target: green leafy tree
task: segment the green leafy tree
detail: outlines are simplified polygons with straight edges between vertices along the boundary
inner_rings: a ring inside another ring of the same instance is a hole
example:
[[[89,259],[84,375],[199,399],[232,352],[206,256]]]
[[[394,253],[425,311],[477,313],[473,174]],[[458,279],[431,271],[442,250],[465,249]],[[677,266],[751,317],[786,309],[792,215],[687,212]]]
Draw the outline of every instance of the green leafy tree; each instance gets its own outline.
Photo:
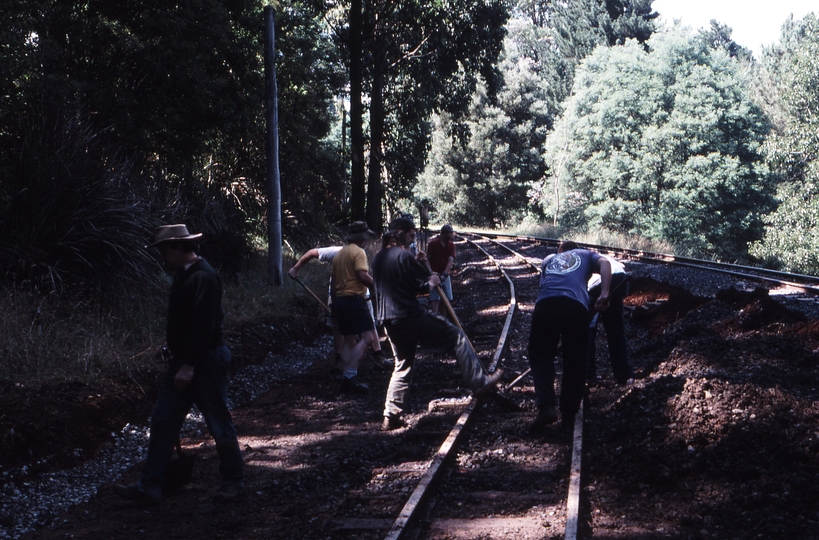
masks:
[[[714,49],[720,49],[724,50],[732,57],[738,58],[746,62],[751,62],[753,58],[752,52],[747,48],[736,43],[732,37],[732,29],[724,24],[712,19],[708,28],[700,30],[696,38],[700,40],[707,46]]]
[[[553,171],[552,188],[543,188],[541,201],[562,225],[606,229],[669,241],[685,252],[735,259],[745,256],[748,242],[761,236],[760,214],[771,206],[769,175],[759,153],[769,126],[759,108],[751,101],[740,65],[724,51],[711,49],[701,41],[690,39],[684,29],[676,29],[664,34],[655,34],[647,43],[649,50],[633,41],[621,47],[599,48],[580,65],[575,82],[574,94],[548,142],[548,157]]]
[[[416,199],[427,198],[434,201],[437,209],[448,220],[479,225],[494,225],[515,221],[530,213],[539,218],[538,208],[530,206],[528,193],[539,188],[539,181],[547,171],[543,157],[545,137],[571,88],[575,66],[596,47],[620,44],[632,37],[643,42],[653,31],[656,14],[650,10],[651,2],[629,2],[589,0],[565,3],[522,0],[515,4],[512,17],[507,25],[508,36],[504,43],[503,59],[499,66],[503,84],[498,90],[485,89],[475,94],[469,115],[461,121],[444,115],[438,119],[432,141],[433,151],[416,193]]]
[[[263,51],[264,21],[261,4],[254,0],[185,0],[169,4],[100,0],[84,1],[10,0],[0,12],[0,49],[6,62],[0,80],[0,164],[3,174],[0,203],[16,200],[20,185],[45,197],[62,197],[52,185],[70,186],[78,170],[92,163],[111,163],[111,155],[121,156],[127,167],[111,168],[117,190],[98,190],[111,205],[112,209],[134,203],[148,212],[149,222],[184,221],[208,234],[211,261],[233,270],[244,260],[252,235],[265,231],[265,139]],[[277,12],[277,29],[282,189],[290,225],[308,222],[315,226],[341,215],[341,193],[344,186],[343,161],[328,134],[334,118],[330,104],[347,82],[339,53],[324,28],[324,5],[296,0]],[[53,242],[47,250],[35,234],[2,237],[3,245],[15,247],[6,253],[55,252],[48,260],[66,261]],[[104,134],[104,142],[89,146],[87,155],[56,150],[87,138],[89,133]],[[26,176],[22,155],[48,173]],[[80,216],[88,209],[81,198],[69,198],[78,206],[66,214]],[[88,231],[103,230],[94,220],[105,212],[88,213]],[[71,130],[48,132],[42,125],[73,126]],[[33,214],[15,214],[31,221],[31,230],[40,230]],[[35,143],[44,133],[56,140]],[[86,247],[77,248],[77,255],[89,257]],[[148,237],[135,220],[133,229]],[[78,163],[64,162],[69,155]]]
[[[497,226],[519,220],[528,206],[528,193],[546,172],[542,150],[554,111],[550,109],[545,90],[527,58],[519,57],[514,66],[505,60],[500,67],[506,81],[493,102],[483,86],[475,93],[470,113],[461,126],[469,136],[462,138],[448,136],[454,127],[446,116],[438,117],[429,164],[418,182],[417,197],[433,200],[439,219],[465,224]]]
[[[603,45],[613,46],[625,44],[631,38],[643,44],[655,31],[654,20],[660,15],[651,8],[652,0],[580,0],[564,3],[550,3],[551,16],[547,23],[557,51],[563,91],[560,101],[568,97],[573,82],[576,65],[597,47]]]
[[[380,1],[364,2],[360,28],[358,24],[357,2],[351,2],[349,34],[346,38],[352,55],[357,54],[359,30],[364,61],[360,72],[361,80],[356,80],[356,57],[351,64],[351,113],[351,132],[355,135],[364,121],[364,110],[356,105],[362,100],[357,91],[367,95],[369,106],[369,141],[354,136],[352,140],[353,177],[351,197],[352,219],[366,219],[372,228],[380,229],[382,222],[383,189],[396,193],[406,192],[420,171],[419,160],[406,159],[406,149],[413,149],[416,155],[424,155],[428,148],[429,133],[428,116],[434,110],[447,110],[457,114],[464,111],[479,76],[490,80],[494,74],[493,66],[500,52],[508,11],[500,0],[451,0],[435,3],[411,1],[393,2]],[[368,146],[369,168],[365,194],[362,180],[365,142]],[[358,214],[366,207],[366,216]]]
[[[776,129],[768,141],[768,161],[782,183],[777,192],[779,207],[765,218],[765,237],[751,246],[750,252],[759,259],[788,270],[806,273],[819,273],[819,228],[816,217],[819,213],[819,90],[819,22],[814,14],[810,14],[800,21],[789,20],[783,27],[783,34],[779,45],[764,51],[762,77],[776,82],[774,97],[778,97]]]

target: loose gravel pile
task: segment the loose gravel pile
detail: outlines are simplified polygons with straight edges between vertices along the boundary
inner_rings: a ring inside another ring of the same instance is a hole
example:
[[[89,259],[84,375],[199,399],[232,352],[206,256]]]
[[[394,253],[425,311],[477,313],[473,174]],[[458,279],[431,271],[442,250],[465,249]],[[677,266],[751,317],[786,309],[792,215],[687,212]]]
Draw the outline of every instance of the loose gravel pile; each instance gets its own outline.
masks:
[[[0,512],[0,539],[15,539],[40,527],[60,524],[57,515],[71,507],[90,500],[102,485],[114,482],[146,457],[149,433],[148,425],[138,426],[126,424],[119,433],[111,433],[114,443],[100,451],[96,457],[75,468],[43,474],[19,485],[8,479],[28,476],[29,466],[3,471]],[[248,403],[275,385],[302,373],[317,360],[326,357],[332,348],[332,339],[324,337],[307,347],[294,343],[286,355],[269,355],[263,363],[245,367],[232,378],[228,389],[228,406],[232,409]],[[201,435],[205,428],[204,418],[194,407],[182,428],[182,436]],[[83,449],[76,449],[75,455],[80,456]]]

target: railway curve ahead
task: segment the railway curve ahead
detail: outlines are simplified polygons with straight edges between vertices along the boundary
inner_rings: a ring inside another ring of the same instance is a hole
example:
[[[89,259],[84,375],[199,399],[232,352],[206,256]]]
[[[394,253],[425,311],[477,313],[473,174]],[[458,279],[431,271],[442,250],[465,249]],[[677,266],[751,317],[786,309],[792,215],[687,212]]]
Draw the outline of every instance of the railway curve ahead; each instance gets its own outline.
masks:
[[[572,432],[551,428],[544,435],[532,436],[528,431],[528,423],[535,417],[531,379],[519,378],[529,368],[526,353],[529,323],[537,294],[539,273],[538,268],[482,237],[462,235],[467,241],[459,242],[460,287],[461,302],[480,302],[490,298],[477,275],[486,264],[486,254],[500,267],[513,285],[516,310],[508,327],[506,347],[498,353],[502,367],[506,370],[505,396],[520,409],[499,407],[494,403],[492,412],[477,416],[462,437],[452,464],[432,491],[429,507],[411,535],[415,538],[444,539],[502,538],[519,539],[563,538],[572,514],[567,515],[572,457]],[[502,302],[497,298],[483,312],[502,311]]]
[[[583,466],[577,533],[580,538],[634,539],[663,538],[683,539],[814,538],[819,522],[815,502],[819,497],[819,324],[814,296],[790,287],[759,289],[760,282],[741,276],[664,264],[626,261],[632,276],[626,324],[635,381],[617,385],[608,367],[604,332],[598,334],[597,361],[602,377],[591,386],[584,412]],[[273,382],[271,390],[233,412],[247,464],[247,494],[239,504],[225,505],[211,502],[219,462],[204,429],[187,432],[182,444],[199,457],[193,481],[182,490],[169,494],[161,507],[147,509],[119,501],[104,484],[95,498],[60,513],[37,516],[41,527],[24,538],[108,538],[385,539],[469,402],[454,360],[442,351],[420,349],[407,418],[411,427],[385,433],[379,427],[389,372],[367,362],[360,373],[372,390],[364,396],[340,394],[338,376],[332,372],[332,353],[301,348],[297,353],[309,360],[307,369]],[[481,400],[469,422],[406,534],[408,538],[565,538],[573,436],[556,428],[534,438],[525,429],[534,416],[532,380],[525,376],[529,319],[537,289],[537,271],[489,240],[472,239],[498,261],[515,284],[516,308],[502,353],[494,353],[508,313],[509,286],[494,264],[469,244],[459,240],[459,266],[454,273],[456,312],[486,366],[496,359],[505,372],[506,400]],[[494,238],[536,263],[555,247],[538,239]],[[17,516],[2,514],[0,523],[13,522]],[[135,467],[121,481],[136,479]]]
[[[656,257],[642,259],[617,253],[632,275],[626,321],[632,365],[638,374],[628,386],[615,383],[607,362],[605,335],[598,335],[597,362],[603,378],[590,385],[585,417],[580,536],[584,537],[623,538],[815,538],[819,515],[809,502],[819,496],[819,313],[814,287],[815,278],[765,272],[754,269],[694,261],[666,261]],[[538,239],[499,237],[494,240],[536,257],[557,244]],[[598,250],[609,253],[616,251],[597,246]]]

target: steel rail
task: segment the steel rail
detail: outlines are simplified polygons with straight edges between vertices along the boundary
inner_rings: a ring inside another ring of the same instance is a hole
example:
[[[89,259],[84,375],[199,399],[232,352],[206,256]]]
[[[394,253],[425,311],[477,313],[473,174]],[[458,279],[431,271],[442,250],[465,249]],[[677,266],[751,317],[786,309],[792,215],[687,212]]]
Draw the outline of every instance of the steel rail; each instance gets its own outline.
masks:
[[[578,532],[582,470],[582,439],[584,419],[584,409],[583,400],[580,405],[580,409],[576,415],[573,430],[573,441],[569,483],[569,490],[567,496],[567,504],[566,508],[567,514],[565,534],[565,540],[576,540]],[[503,244],[485,236],[474,233],[468,233],[484,239],[508,251],[517,258],[522,260],[539,272],[540,267],[518,252]],[[506,391],[530,373],[531,368],[523,373],[506,387]]]
[[[444,442],[438,450],[426,471],[390,529],[384,540],[401,540],[409,529],[417,515],[419,510],[429,496],[430,489],[442,470],[442,466],[455,448],[459,439],[470,419],[477,402],[474,395],[466,409],[461,415]],[[502,332],[488,371],[494,371],[505,347],[509,329],[516,305],[514,285],[512,281],[497,261],[483,249],[472,243],[479,251],[491,260],[506,279],[510,287],[510,305]]]
[[[632,249],[577,242],[580,247],[608,254],[621,256],[628,259],[651,264],[666,264],[725,274],[744,279],[771,283],[791,287],[812,295],[819,295],[819,277],[801,274],[797,274],[757,267],[720,262]],[[560,244],[561,240],[556,239],[497,233],[482,233],[470,231],[460,231],[490,238],[510,238],[541,243],[550,246],[556,247]]]
[[[500,359],[511,324],[517,304],[514,283],[496,259],[486,251],[475,243],[465,238],[463,239],[471,244],[493,262],[508,282],[510,289],[510,302],[500,339],[491,363],[488,370],[493,371]]]

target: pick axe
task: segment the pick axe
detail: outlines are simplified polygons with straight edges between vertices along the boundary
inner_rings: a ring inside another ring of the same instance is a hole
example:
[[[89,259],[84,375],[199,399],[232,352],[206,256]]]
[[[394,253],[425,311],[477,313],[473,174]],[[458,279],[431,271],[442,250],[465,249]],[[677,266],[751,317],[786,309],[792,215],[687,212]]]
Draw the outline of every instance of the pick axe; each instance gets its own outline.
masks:
[[[332,312],[331,308],[312,291],[299,277],[295,277],[291,276],[295,280],[305,289],[305,291],[309,293],[328,313]]]

